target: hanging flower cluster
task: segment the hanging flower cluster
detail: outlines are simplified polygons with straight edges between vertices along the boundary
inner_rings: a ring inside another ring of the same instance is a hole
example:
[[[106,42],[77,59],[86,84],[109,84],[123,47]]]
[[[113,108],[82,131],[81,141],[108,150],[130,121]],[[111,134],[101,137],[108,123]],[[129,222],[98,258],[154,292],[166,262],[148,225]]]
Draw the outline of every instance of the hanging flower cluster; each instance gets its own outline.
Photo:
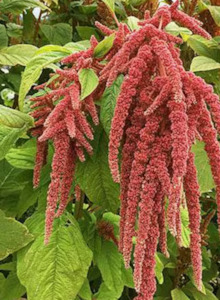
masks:
[[[109,164],[113,179],[121,184],[121,211],[119,248],[124,257],[126,268],[129,264],[133,246],[132,239],[135,235],[137,240],[134,255],[134,282],[138,293],[137,300],[152,300],[156,289],[156,285],[154,269],[155,265],[155,254],[158,243],[162,252],[168,257],[166,224],[180,246],[181,244],[181,223],[180,208],[185,197],[188,209],[191,234],[191,257],[195,282],[200,290],[202,286],[201,248],[199,188],[193,154],[191,148],[197,139],[204,141],[217,189],[218,221],[220,225],[220,149],[216,134],[220,132],[220,104],[218,96],[213,93],[213,88],[191,72],[184,71],[178,47],[182,40],[167,33],[164,29],[172,20],[187,27],[194,33],[209,39],[209,34],[201,28],[200,22],[178,10],[179,0],[172,5],[160,7],[152,17],[146,11],[144,20],[139,22],[140,28],[131,33],[126,24],[120,23],[117,32],[97,22],[96,27],[106,35],[116,34],[113,46],[104,57],[98,59],[93,55],[97,42],[95,38],[91,37],[91,47],[87,50],[72,54],[62,61],[69,66],[56,71],[57,77],[48,85],[46,94],[32,99],[34,110],[32,114],[36,121],[32,134],[38,138],[34,183],[35,187],[39,184],[41,167],[45,164],[49,138],[53,141],[55,150],[52,166],[51,181],[48,192],[46,219],[46,244],[51,233],[54,218],[60,216],[66,207],[74,173],[76,159],[85,160],[84,151],[92,155],[92,148],[88,140],[93,140],[93,130],[85,117],[89,114],[96,126],[99,120],[94,101],[98,99],[106,87],[110,87],[119,74],[125,75],[117,101],[111,128],[109,146]],[[99,77],[99,84],[95,91],[81,102],[80,97],[81,89],[78,73],[81,68],[92,68]],[[120,171],[118,159],[120,146],[122,146],[122,158]],[[168,210],[164,209],[168,198]],[[46,86],[40,86],[36,89],[41,89]]]
[[[134,281],[138,295],[136,299],[152,300],[156,289],[156,285],[154,269],[155,265],[155,254],[158,242],[163,253],[168,256],[166,240],[166,222],[171,233],[176,237],[177,243],[181,246],[181,224],[180,207],[185,196],[189,213],[191,236],[191,257],[195,282],[200,290],[202,286],[202,275],[201,250],[199,188],[193,154],[191,148],[198,138],[204,142],[206,151],[208,155],[217,189],[217,202],[220,209],[220,175],[218,171],[220,167],[220,148],[217,139],[217,130],[220,134],[220,104],[218,96],[214,94],[211,86],[206,84],[203,80],[192,73],[184,70],[179,53],[178,45],[182,42],[180,38],[167,34],[164,29],[169,22],[174,21],[190,29],[193,33],[198,34],[206,38],[210,38],[209,34],[202,29],[198,21],[179,11],[177,1],[170,7],[165,6],[158,9],[152,18],[146,13],[146,20],[139,22],[140,28],[129,35],[122,47],[110,61],[101,72],[101,79],[105,80],[109,87],[121,72],[125,75],[117,101],[111,127],[109,147],[109,163],[113,179],[121,184],[121,212],[119,249],[123,254],[126,266],[129,267],[131,254],[133,247],[132,239],[135,235],[137,239],[134,254]],[[122,144],[122,159],[120,172],[118,162],[119,148]],[[165,210],[166,199],[168,199],[168,206],[167,213]],[[136,222],[138,218],[138,225],[136,231]]]
[[[35,87],[36,90],[44,91],[43,96],[36,96],[30,100],[34,103],[30,106],[33,110],[31,114],[35,119],[35,127],[32,131],[32,135],[37,137],[37,152],[34,173],[34,178],[33,182],[35,188],[39,186],[41,169],[46,162],[48,147],[48,141],[52,139],[54,147],[54,153],[52,165],[51,182],[48,190],[46,215],[45,238],[45,243],[47,244],[52,231],[53,223],[54,218],[60,216],[64,211],[68,203],[77,157],[82,163],[85,159],[85,150],[90,156],[94,152],[89,142],[93,139],[93,129],[87,120],[87,115],[91,116],[94,125],[98,125],[99,119],[94,100],[97,100],[104,90],[105,85],[101,84],[88,96],[82,100],[80,99],[81,89],[79,78],[79,73],[81,69],[93,69],[98,76],[103,67],[99,59],[94,58],[94,50],[98,43],[93,35],[90,41],[91,47],[87,50],[74,53],[63,59],[62,64],[70,66],[63,69],[58,69],[49,83]],[[103,32],[109,35],[115,32],[115,38],[113,47],[106,57],[109,59],[117,52],[123,43],[125,35],[129,30],[125,31],[126,25],[121,25],[117,32],[111,30],[97,22],[97,27]],[[80,197],[78,187],[76,187],[76,197]]]

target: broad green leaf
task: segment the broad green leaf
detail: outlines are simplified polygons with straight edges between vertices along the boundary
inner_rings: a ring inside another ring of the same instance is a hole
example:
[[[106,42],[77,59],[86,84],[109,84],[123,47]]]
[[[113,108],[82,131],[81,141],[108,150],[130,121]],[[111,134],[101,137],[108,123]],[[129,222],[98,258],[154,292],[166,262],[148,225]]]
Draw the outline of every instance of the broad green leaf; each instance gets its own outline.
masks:
[[[104,56],[106,54],[107,54],[112,47],[114,42],[115,35],[114,33],[110,35],[111,36],[106,37],[95,47],[94,51],[94,55],[96,58],[100,58]]]
[[[207,7],[211,14],[215,22],[219,27],[220,25],[220,7],[218,6],[207,5]]]
[[[30,147],[32,148],[11,148],[7,154],[6,155],[6,159],[10,164],[16,168],[25,169],[32,169],[34,168],[35,160],[35,156],[36,148],[34,147]]]
[[[10,66],[21,65],[25,66],[29,60],[33,57],[37,49],[37,47],[31,45],[27,45],[20,44],[12,46],[0,50],[0,65],[6,65]]]
[[[122,265],[122,274],[124,285],[130,288],[134,288],[134,284],[133,279],[132,269],[131,268],[127,269],[125,269],[124,264],[123,262]]]
[[[19,40],[21,40],[22,34],[22,32],[23,26],[19,25],[15,23],[7,23],[7,35],[10,37],[15,38]]]
[[[99,79],[94,70],[90,69],[81,69],[79,72],[79,79],[81,86],[81,94],[80,99],[82,100],[84,99],[94,91],[98,85],[99,81]]]
[[[76,29],[79,35],[82,40],[90,40],[91,36],[94,35],[99,41],[100,39],[100,37],[96,29],[92,27],[86,26],[76,26]]]
[[[156,261],[155,271],[156,277],[159,283],[159,284],[163,284],[164,280],[163,273],[164,266],[158,255],[156,253],[155,257]]]
[[[104,132],[102,132],[100,137],[97,141],[97,151],[91,158],[87,158],[84,163],[78,162],[76,169],[76,180],[91,202],[101,206],[113,212],[116,212],[119,206],[119,185],[113,182],[112,177],[110,173],[108,162],[108,141],[106,136]]]
[[[194,72],[201,71],[207,71],[216,69],[220,69],[220,63],[219,63],[212,59],[204,56],[198,56],[193,59],[190,68],[190,70]]]
[[[191,284],[187,284],[185,289],[190,292],[195,300],[215,300],[219,299],[214,295],[214,293],[206,288],[205,291],[205,293],[202,293],[197,290],[197,288],[196,288],[190,283]]]
[[[95,299],[98,300],[109,299],[113,300],[117,300],[119,299],[117,295],[117,292],[113,289],[109,289],[106,285],[105,283],[102,283],[99,289],[98,293],[95,294]]]
[[[183,247],[188,248],[190,245],[190,236],[189,221],[189,217],[187,208],[180,207],[181,217],[181,225],[182,239],[182,243]]]
[[[23,12],[23,10],[30,8],[39,7],[43,10],[49,9],[41,2],[36,0],[2,0],[0,4],[0,11],[3,13],[9,13],[18,14]]]
[[[0,49],[8,46],[8,38],[5,26],[1,24],[0,25]]]
[[[30,207],[36,203],[38,198],[41,194],[41,190],[38,189],[36,190],[33,189],[33,186],[32,181],[25,186],[20,195],[19,200],[17,204],[17,213],[18,217],[21,217],[27,210]]]
[[[172,300],[189,300],[189,299],[181,289],[177,288],[171,291]]]
[[[6,198],[11,195],[15,196],[16,194],[20,194],[21,190],[23,189],[25,184],[30,180],[30,178],[26,178],[24,172],[21,171],[21,170],[13,168],[6,160],[2,160],[1,162],[0,160],[0,171],[1,169],[0,176],[0,198]],[[30,173],[25,170],[25,174],[27,172],[28,176],[30,177]]]
[[[83,284],[82,288],[80,289],[79,294],[80,298],[82,298],[84,300],[91,300],[92,298],[92,294],[89,283],[88,279],[87,278]]]
[[[92,257],[92,253],[85,243],[77,223],[71,215],[64,215],[59,219],[55,220],[52,234],[48,245],[44,246],[44,214],[36,213],[26,222],[29,229],[36,238],[34,242],[30,245],[18,252],[18,257],[17,270],[18,276],[22,284],[26,287],[29,300],[43,300],[74,299],[82,287],[85,280]]]
[[[132,31],[136,30],[140,28],[140,24],[139,26],[138,23],[140,20],[137,18],[133,16],[129,16],[127,19],[127,23],[129,27]]]
[[[70,24],[62,23],[56,23],[58,24],[50,25],[43,24],[40,26],[41,30],[50,43],[56,45],[64,45],[72,40],[72,26],[68,25]]]
[[[0,171],[1,169],[0,176],[0,208],[4,211],[7,216],[11,217],[15,217],[17,214],[17,203],[18,203],[21,191],[22,191],[27,183],[32,181],[32,174],[33,173],[28,170],[23,171],[18,169],[13,168],[6,160],[2,160],[1,162],[0,160]]]
[[[123,281],[121,267],[123,262],[122,259],[121,254],[119,253],[117,248],[112,242],[108,241],[102,240],[101,248],[99,252],[97,252],[95,259],[102,276],[102,278],[107,289],[114,292],[116,297],[120,298],[122,292],[124,287],[124,283]]]
[[[25,42],[33,42],[34,37],[35,33],[35,18],[33,12],[30,10],[28,10],[23,12],[23,38]]]
[[[64,57],[71,53],[71,51],[63,47],[57,46],[46,46],[40,49],[39,49],[37,53],[28,63],[23,74],[22,75],[22,79],[19,92],[19,106],[21,110],[23,110],[24,100],[28,92],[32,86],[39,78],[41,74],[43,69],[47,67],[52,63],[58,62],[59,61]]]
[[[102,0],[106,5],[113,14],[115,10],[115,0]]]
[[[1,125],[13,128],[22,128],[25,126],[28,128],[33,126],[34,125],[33,118],[30,116],[17,110],[16,110],[2,106],[1,104],[0,107],[0,125]]]
[[[25,126],[22,128],[12,128],[2,125],[0,127],[0,160],[4,159],[9,150],[13,147],[16,141],[26,132],[26,128]]]
[[[215,186],[214,181],[212,175],[211,169],[208,157],[204,148],[204,143],[199,141],[198,140],[194,146],[193,144],[192,150],[195,155],[195,164],[197,169],[198,175],[198,179],[200,187],[200,192],[203,193],[207,192],[214,188]]]
[[[2,288],[6,279],[2,273],[0,273],[0,292]]]
[[[16,262],[15,261],[11,262],[2,264],[0,264],[0,270],[3,271],[1,270],[6,271],[15,271],[16,269]]]
[[[0,105],[0,160],[2,160],[5,156],[9,150],[14,144],[20,136],[21,137],[26,131],[26,130],[33,126],[33,118],[19,111]]]
[[[177,35],[182,34],[190,35],[193,33],[188,29],[187,28],[178,26],[175,22],[170,22],[165,28],[166,32],[167,32],[175,36],[179,36]]]
[[[8,276],[4,282],[4,283],[1,289],[0,290],[0,299],[9,300],[20,299],[20,297],[24,295],[26,291],[24,287],[25,286],[22,286],[16,274],[16,272],[12,271]]]
[[[65,44],[65,48],[69,49],[73,51],[82,51],[88,49],[90,46],[90,42],[85,40],[86,41],[72,42]]]
[[[107,135],[109,135],[111,127],[111,121],[113,117],[117,98],[120,92],[120,88],[124,77],[123,75],[120,75],[112,85],[106,89],[100,101],[101,106],[100,117],[101,122]]]
[[[217,42],[215,46],[215,43],[212,39],[211,41],[204,38],[198,35],[192,35],[187,39],[187,43],[198,55],[208,57],[217,61],[218,63],[220,59],[220,49],[218,49],[218,44]]]
[[[21,169],[34,169],[35,163],[36,148],[36,144],[35,140],[32,139],[20,147],[16,148],[11,148],[8,152],[5,158],[13,167]]]
[[[93,13],[96,12],[97,8],[97,4],[95,3],[88,5],[83,5],[79,6],[79,11],[86,15],[88,14],[88,15]]]
[[[4,215],[3,211],[0,211],[0,260],[4,259],[5,258],[9,255],[17,251],[25,246],[33,240],[33,236],[29,233],[27,227],[19,222],[12,218],[8,218]]]

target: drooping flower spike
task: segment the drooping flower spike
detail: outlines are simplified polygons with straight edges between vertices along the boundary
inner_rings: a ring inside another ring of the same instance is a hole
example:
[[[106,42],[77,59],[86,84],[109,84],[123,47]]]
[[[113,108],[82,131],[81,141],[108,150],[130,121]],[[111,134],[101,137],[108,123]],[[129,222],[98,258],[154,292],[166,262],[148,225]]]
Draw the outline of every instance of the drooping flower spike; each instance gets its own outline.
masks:
[[[191,149],[197,138],[203,142],[208,155],[217,192],[218,220],[220,226],[220,148],[217,138],[217,132],[220,133],[220,106],[218,96],[213,93],[213,88],[194,74],[185,70],[182,63],[178,46],[182,43],[181,38],[172,36],[164,30],[169,22],[174,21],[207,39],[211,38],[201,27],[200,22],[178,10],[179,0],[172,5],[159,8],[152,18],[146,11],[145,20],[139,22],[139,28],[131,33],[126,24],[120,24],[118,30],[110,29],[100,23],[96,23],[97,28],[105,35],[115,35],[112,49],[102,58],[95,58],[93,54],[98,41],[93,36],[90,49],[75,53],[63,59],[63,63],[69,66],[57,71],[58,77],[48,85],[45,95],[33,98],[33,115],[36,120],[36,126],[31,133],[38,138],[34,185],[38,185],[40,178],[40,170],[45,163],[48,140],[53,140],[55,150],[52,167],[51,182],[48,193],[48,200],[46,218],[46,234],[45,241],[48,243],[54,218],[64,211],[69,199],[76,160],[85,161],[85,151],[92,155],[93,150],[90,142],[93,138],[93,129],[86,116],[90,115],[95,126],[99,123],[98,113],[94,101],[99,100],[106,87],[111,86],[119,74],[123,74],[124,78],[118,98],[111,126],[109,145],[109,165],[114,180],[120,183],[121,214],[119,249],[123,254],[126,267],[130,266],[130,259],[133,248],[133,237],[137,237],[134,253],[134,282],[138,293],[137,300],[152,300],[156,289],[155,272],[155,254],[158,243],[162,252],[168,257],[167,240],[167,226],[178,242],[181,246],[181,206],[185,197],[189,215],[191,258],[195,282],[200,290],[202,286],[202,279],[199,188],[194,159]],[[92,68],[99,77],[99,84],[95,91],[84,100],[80,100],[81,89],[78,74],[79,68]],[[122,148],[121,167],[119,167],[120,146]],[[46,85],[40,85],[38,89],[44,89]],[[167,212],[164,207],[168,204]]]

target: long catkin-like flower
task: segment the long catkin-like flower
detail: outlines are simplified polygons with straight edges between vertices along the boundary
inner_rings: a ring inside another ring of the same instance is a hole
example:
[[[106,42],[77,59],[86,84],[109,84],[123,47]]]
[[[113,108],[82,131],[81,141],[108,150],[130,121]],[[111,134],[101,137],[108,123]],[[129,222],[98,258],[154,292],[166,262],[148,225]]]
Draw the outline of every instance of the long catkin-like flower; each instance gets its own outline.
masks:
[[[183,26],[187,27],[189,29],[195,34],[201,35],[202,36],[208,39],[212,38],[211,37],[203,28],[200,27],[201,23],[197,20],[178,10],[177,8],[179,4],[179,0],[175,2],[170,8],[171,15],[173,20],[178,22]]]
[[[53,221],[55,217],[57,205],[58,205],[60,188],[61,188],[61,182],[65,169],[67,158],[68,151],[69,147],[69,138],[66,132],[62,132],[64,133],[57,135],[54,139],[54,143],[55,151],[52,164],[51,182],[49,186],[47,202],[45,233],[45,244],[49,243],[49,238],[52,232]]]
[[[199,190],[199,185],[197,179],[197,172],[195,166],[194,158],[194,154],[190,153],[189,156],[187,166],[187,172],[184,181],[184,186],[186,195],[188,211],[189,211],[189,220],[190,224],[189,225],[191,232],[190,241],[191,257],[194,274],[195,281],[200,291],[202,287],[202,267],[201,246],[200,223],[201,220],[199,199],[200,195]]]
[[[127,118],[129,109],[132,102],[132,98],[136,95],[136,88],[142,77],[142,74],[146,68],[145,62],[140,58],[136,58],[132,63],[129,69],[128,76],[122,84],[120,94],[118,98],[114,116],[111,127],[109,149],[109,163],[113,178],[115,182],[119,182],[120,180],[118,165],[118,151],[122,137],[126,119]]]
[[[126,220],[124,233],[123,248],[123,254],[126,266],[130,265],[129,264],[132,247],[132,238],[135,234],[134,226],[135,224],[137,209],[141,188],[144,178],[144,174],[149,157],[150,151],[151,146],[155,139],[155,135],[159,127],[160,116],[153,116],[147,120],[144,128],[140,132],[140,141],[138,142],[137,149],[135,153],[134,160],[132,164],[132,168],[130,176],[130,181],[128,189],[127,199]]]

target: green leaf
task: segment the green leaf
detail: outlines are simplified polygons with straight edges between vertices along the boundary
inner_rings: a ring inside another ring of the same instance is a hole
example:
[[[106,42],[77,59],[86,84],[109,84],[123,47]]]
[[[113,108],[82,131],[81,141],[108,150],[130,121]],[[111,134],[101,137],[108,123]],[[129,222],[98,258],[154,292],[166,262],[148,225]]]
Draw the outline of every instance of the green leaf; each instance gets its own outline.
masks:
[[[12,195],[15,197],[16,194],[20,194],[20,193],[27,181],[22,171],[17,169],[14,169],[6,160],[2,160],[1,162],[0,160],[0,170],[1,168],[0,177],[0,198],[8,198],[6,197]],[[19,182],[19,178],[21,179]]]
[[[5,156],[9,150],[14,144],[20,136],[21,137],[26,131],[26,130],[33,126],[33,118],[19,111],[0,105],[0,160],[2,160]]]
[[[0,264],[0,270],[7,271],[15,271],[16,269],[16,262],[15,261],[11,262],[2,264]]]
[[[124,264],[123,262],[122,269],[122,274],[124,285],[130,288],[134,289],[133,275],[132,270],[131,268],[127,269],[125,269]]]
[[[17,251],[25,246],[33,240],[33,236],[29,233],[27,227],[14,219],[5,217],[3,211],[0,211],[0,260],[4,259],[5,258],[9,255]]]
[[[210,165],[208,157],[204,148],[204,143],[199,141],[197,141],[195,145],[192,146],[192,150],[195,155],[195,164],[197,169],[198,175],[198,179],[200,187],[200,192],[203,193],[210,191],[211,189],[215,187],[215,184],[213,179]]]
[[[102,283],[99,289],[98,293],[95,294],[95,299],[98,300],[109,299],[113,300],[117,300],[119,299],[117,295],[117,292],[114,290],[108,288],[105,283]]]
[[[215,22],[219,27],[220,25],[220,7],[218,6],[207,5],[207,7],[211,14]]]
[[[116,212],[119,206],[119,185],[113,182],[112,177],[110,173],[108,162],[108,140],[104,132],[102,132],[100,137],[97,141],[97,151],[92,157],[88,157],[84,163],[78,162],[76,169],[76,180],[91,202],[101,206],[113,212]]]
[[[0,273],[0,292],[2,288],[6,279],[2,273]]]
[[[111,86],[106,89],[101,99],[100,100],[101,108],[100,115],[100,119],[106,133],[109,135],[111,127],[111,121],[113,117],[116,103],[117,98],[120,92],[120,88],[123,81],[124,77],[123,75],[120,75]]]
[[[36,213],[26,222],[29,229],[36,237],[35,241],[29,246],[18,252],[18,261],[17,265],[18,271],[18,276],[22,284],[26,287],[29,300],[41,300],[74,299],[80,290],[85,280],[92,257],[92,253],[85,243],[77,223],[70,214],[64,215],[59,219],[55,220],[52,234],[48,245],[44,246],[44,214]]]
[[[5,107],[2,105],[0,105],[0,125],[2,125],[13,128],[22,128],[25,126],[28,128],[33,127],[34,124],[33,119],[32,117],[22,112],[9,108]]]
[[[181,217],[181,225],[182,239],[182,243],[183,247],[188,248],[189,248],[190,244],[190,236],[189,221],[189,217],[187,208],[180,207]]]
[[[36,0],[2,0],[0,4],[0,11],[3,13],[9,13],[18,14],[23,12],[23,10],[30,8],[39,7],[43,10],[49,9],[41,2]]]
[[[15,143],[26,131],[26,127],[20,128],[10,128],[6,126],[2,125],[0,127],[0,160],[4,159],[4,158],[8,152]]]
[[[23,27],[22,26],[15,23],[7,23],[7,35],[10,37],[15,38],[19,40],[21,40],[22,35],[22,31]]]
[[[81,95],[80,99],[82,100],[84,99],[94,91],[98,85],[99,81],[99,79],[94,70],[90,69],[81,69],[79,72],[79,79],[81,86]]]
[[[82,51],[88,49],[90,46],[90,42],[86,40],[82,41],[76,42],[72,42],[68,43],[65,45],[65,48],[69,49],[73,51]]]
[[[0,206],[7,216],[14,217],[17,215],[17,203],[18,203],[21,191],[23,190],[26,184],[32,180],[32,171],[30,174],[30,171],[26,170],[24,171],[17,169],[12,168],[7,162],[6,160],[2,160],[1,162],[0,160],[0,171],[1,169],[0,176]]]
[[[158,255],[157,254],[155,255],[156,261],[155,272],[157,280],[158,280],[159,284],[163,284],[164,280],[163,276],[163,272],[164,266]]]
[[[25,66],[27,63],[34,55],[36,53],[37,47],[36,47],[32,45],[26,45],[20,44],[12,46],[0,50],[0,65],[6,65],[10,66],[21,65]]]
[[[90,40],[91,36],[94,35],[99,41],[100,39],[100,37],[96,29],[92,27],[86,26],[76,26],[76,29],[79,35],[82,40]]]
[[[19,104],[20,110],[23,110],[24,100],[27,94],[31,87],[39,78],[41,74],[43,69],[47,67],[52,63],[58,62],[59,61],[64,57],[67,55],[73,53],[70,50],[60,46],[49,46],[51,45],[43,47],[42,48],[38,50],[35,56],[28,62],[24,72],[22,75],[22,79],[19,92]]]
[[[205,293],[202,293],[197,290],[197,288],[196,288],[190,283],[189,285],[188,283],[185,289],[191,293],[195,300],[215,300],[219,299],[217,298],[216,297],[213,292],[212,292],[206,288],[205,291]]]
[[[14,272],[10,272],[10,273],[4,282],[4,283],[0,290],[0,299],[9,300],[19,299],[20,297],[24,295],[26,291],[24,287],[21,284],[15,272],[13,271]]]
[[[99,252],[97,254],[95,258],[97,264],[102,276],[102,278],[107,289],[111,291],[114,291],[115,295],[115,297],[120,298],[122,292],[124,287],[124,283],[123,281],[121,267],[123,262],[122,259],[121,255],[118,251],[117,247],[112,242],[108,241],[102,240],[101,248]],[[107,298],[103,298],[101,299],[105,299]]]
[[[56,23],[58,24],[50,25],[43,24],[40,26],[41,30],[50,43],[56,45],[64,45],[67,43],[71,42],[72,38],[72,26],[68,25],[70,24],[62,23]]]
[[[1,24],[0,25],[0,49],[8,46],[8,38],[5,26]]]
[[[94,55],[96,58],[100,58],[102,57],[109,52],[109,51],[112,47],[114,42],[115,36],[114,32],[113,34],[109,35],[111,36],[106,37],[95,47],[94,51]]]
[[[84,14],[88,14],[88,15],[93,13],[96,12],[97,8],[97,4],[95,3],[88,5],[83,5],[79,6],[79,11],[83,13]]]
[[[35,190],[33,189],[33,185],[31,181],[30,183],[28,183],[22,191],[20,195],[19,200],[17,204],[17,214],[19,218],[27,211],[27,209],[36,203],[41,191],[39,189]]]
[[[132,31],[137,30],[140,28],[140,24],[139,26],[138,23],[140,20],[137,18],[133,16],[130,16],[126,19],[128,20],[127,23],[129,27]]]
[[[5,157],[6,159],[13,167],[21,169],[34,169],[35,164],[36,146],[36,141],[34,140],[30,140],[22,146],[17,148],[12,148],[10,149]]]
[[[171,295],[173,300],[189,300],[189,299],[181,289],[177,288],[171,291]]]
[[[220,51],[218,48],[218,43],[215,44],[215,41],[211,40],[208,40],[198,35],[192,35],[187,39],[187,43],[198,55],[208,57],[217,61],[218,62],[219,62],[220,56]]]
[[[113,14],[115,10],[115,0],[102,0],[106,5]]]
[[[191,35],[193,33],[190,30],[184,27],[182,27],[178,26],[175,22],[170,22],[165,28],[166,32],[167,32],[175,36],[177,36],[181,34]]]
[[[92,298],[92,294],[89,283],[88,279],[86,279],[82,287],[79,292],[80,299],[81,297],[84,300],[91,300]]]
[[[219,69],[220,67],[220,63],[219,63],[212,59],[204,56],[200,56],[193,58],[190,68],[191,71],[193,72],[202,71],[206,71],[210,70]]]

